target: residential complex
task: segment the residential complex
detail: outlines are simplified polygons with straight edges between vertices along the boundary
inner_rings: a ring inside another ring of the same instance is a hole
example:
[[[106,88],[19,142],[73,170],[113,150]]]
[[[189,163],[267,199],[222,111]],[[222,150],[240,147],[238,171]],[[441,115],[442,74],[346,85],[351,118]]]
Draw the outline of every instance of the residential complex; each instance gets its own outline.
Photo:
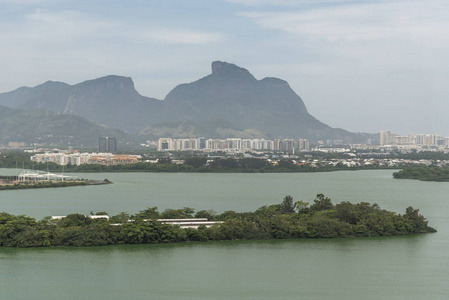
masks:
[[[292,139],[276,139],[272,140],[260,139],[243,139],[237,138],[215,139],[194,138],[188,139],[159,138],[157,145],[158,151],[180,151],[201,150],[205,152],[210,151],[239,152],[265,150],[278,151],[293,152],[298,149],[301,151],[310,151],[310,145],[309,141],[305,139],[301,139],[297,142]]]
[[[380,146],[391,145],[416,145],[432,147],[449,147],[449,137],[446,137],[433,134],[410,134],[406,136],[401,136],[397,134],[392,133],[389,131],[380,131]]]
[[[116,155],[109,153],[70,153],[60,152],[56,153],[49,152],[41,154],[36,154],[30,157],[32,161],[39,163],[45,163],[50,162],[55,163],[59,165],[66,165],[70,164],[73,165],[90,164],[111,165],[115,165],[130,164],[137,163],[141,157],[138,155]]]
[[[446,152],[449,148],[449,137],[445,137],[433,134],[410,134],[406,136],[402,136],[385,131],[380,131],[380,144],[359,144],[343,145],[343,142],[339,140],[319,141],[312,147],[311,143],[306,139],[300,139],[296,141],[292,139],[276,139],[272,140],[262,139],[244,139],[236,138],[214,139],[197,138],[183,139],[161,138],[157,141],[148,141],[147,144],[157,145],[157,151],[184,151],[199,150],[205,152],[214,152],[218,151],[227,152],[235,152],[270,151],[277,151],[290,153],[310,151],[320,151],[329,147],[335,148],[363,150],[383,149],[387,151],[400,149],[411,150],[434,150]]]

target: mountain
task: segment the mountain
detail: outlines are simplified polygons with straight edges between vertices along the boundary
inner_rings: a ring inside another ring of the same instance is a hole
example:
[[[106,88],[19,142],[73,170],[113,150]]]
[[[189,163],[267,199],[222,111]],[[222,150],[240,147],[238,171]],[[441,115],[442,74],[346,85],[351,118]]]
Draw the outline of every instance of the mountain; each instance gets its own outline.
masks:
[[[72,86],[64,83],[49,81],[33,88],[23,87],[11,92],[0,94],[0,104],[15,108],[30,109],[35,109],[44,108],[52,111],[58,114],[67,114],[78,115],[100,124],[104,124],[111,127],[134,131],[141,129],[149,112],[153,109],[159,110],[161,101],[154,99],[142,96],[135,90],[133,82],[131,78],[112,75],[92,80],[89,80]]]
[[[74,146],[81,147],[96,148],[98,144],[98,138],[104,136],[112,136],[117,138],[119,145],[130,142],[129,138],[123,131],[102,126],[93,123],[82,117],[73,115],[58,115],[45,109],[31,110],[16,109],[0,106],[0,144],[6,145],[10,142],[24,142],[28,144],[40,144],[54,146]]]
[[[247,70],[230,63],[213,61],[211,74],[191,83],[181,84],[177,86],[162,100],[142,96],[136,91],[131,77],[109,76],[84,82],[74,85],[49,81],[33,88],[23,87],[11,92],[0,94],[0,104],[15,108],[30,109],[44,108],[61,115],[70,114],[82,116],[94,122],[134,133],[140,132],[140,136],[156,138],[170,133],[179,136],[192,136],[198,134],[207,137],[221,137],[224,132],[245,136],[249,132],[257,137],[280,138],[307,138],[313,141],[331,139],[337,139],[349,142],[361,142],[368,136],[351,133],[342,129],[335,129],[319,121],[309,114],[303,101],[290,87],[286,81],[270,77],[258,80]],[[226,125],[217,123],[213,120],[225,121]]]
[[[165,119],[178,121],[185,120],[203,120],[221,118],[230,122],[236,127],[246,129],[257,129],[272,137],[308,138],[313,140],[320,139],[352,139],[352,134],[344,130],[334,129],[319,121],[309,114],[303,101],[290,87],[286,81],[275,78],[265,78],[259,81],[247,70],[230,63],[215,61],[212,65],[212,74],[192,83],[177,85],[166,97],[164,103]]]

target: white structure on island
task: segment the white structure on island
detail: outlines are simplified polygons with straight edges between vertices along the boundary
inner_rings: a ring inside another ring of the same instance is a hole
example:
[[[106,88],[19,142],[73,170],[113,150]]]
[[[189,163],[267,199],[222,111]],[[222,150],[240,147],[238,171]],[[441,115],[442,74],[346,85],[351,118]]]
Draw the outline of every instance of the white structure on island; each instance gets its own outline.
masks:
[[[109,220],[109,216],[107,215],[88,215],[85,217],[87,217],[91,219],[104,219]],[[67,217],[68,216],[51,216],[50,220],[60,220]]]
[[[109,216],[107,215],[88,215],[87,217],[91,219],[105,219],[109,220]]]
[[[215,224],[219,224],[224,222],[220,221],[210,221],[209,222],[207,218],[192,218],[188,219],[157,219],[157,221],[162,223],[165,224],[173,225],[177,225],[181,228],[188,228],[199,229],[197,228],[204,225],[207,229]]]
[[[175,226],[179,226],[181,228],[188,228],[197,229],[201,226],[206,226],[204,227],[209,228],[216,224],[220,224],[224,221],[210,221],[206,218],[191,218],[189,219],[157,219],[156,221],[161,223]],[[88,218],[96,220],[100,219],[104,219],[109,220],[110,217],[107,215],[87,215]],[[57,221],[67,217],[65,216],[51,216],[51,221]],[[120,223],[115,223],[111,226],[118,226],[123,225]],[[145,222],[153,221],[155,220],[149,219],[144,219]],[[128,224],[134,222],[134,220],[128,220]]]
[[[18,176],[18,181],[21,182],[43,181],[58,180],[63,181],[68,179],[71,180],[76,180],[78,176],[71,176],[60,174],[56,174],[42,171],[34,170],[23,170]]]

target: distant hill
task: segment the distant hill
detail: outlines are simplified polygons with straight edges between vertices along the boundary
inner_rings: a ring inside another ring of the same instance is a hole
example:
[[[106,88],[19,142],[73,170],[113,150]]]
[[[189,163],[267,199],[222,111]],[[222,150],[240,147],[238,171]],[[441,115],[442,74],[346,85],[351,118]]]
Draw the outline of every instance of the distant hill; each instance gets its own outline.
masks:
[[[261,138],[266,138],[268,137],[261,132],[254,129],[240,130],[236,128],[229,122],[221,119],[214,120],[210,120],[197,122],[189,120],[176,122],[164,122],[149,126],[142,130],[139,134],[141,138],[145,137],[146,140],[153,140],[159,137],[181,138],[198,137],[221,138],[227,138],[231,137],[248,139]]]
[[[45,109],[33,110],[28,110],[16,109],[0,106],[0,144],[6,145],[10,142],[25,142],[28,144],[36,143],[37,144],[66,146],[80,146],[96,148],[98,144],[98,138],[102,136],[109,136],[117,138],[119,144],[129,143],[130,139],[123,131],[102,126],[93,123],[79,116],[71,115],[58,115]]]
[[[135,90],[133,82],[131,78],[112,75],[92,80],[89,80],[72,86],[64,83],[49,81],[33,88],[23,87],[11,92],[0,94],[0,104],[14,108],[31,109],[45,108],[59,114],[67,114],[78,115],[100,124],[104,124],[110,127],[126,130],[136,131],[144,127],[142,124],[147,124],[147,113],[153,110],[160,110],[162,102],[158,100],[142,96]]]
[[[194,82],[178,85],[162,100],[142,96],[135,89],[131,78],[118,76],[109,76],[87,81],[74,85],[50,81],[33,88],[23,87],[11,92],[0,94],[0,104],[15,108],[32,109],[44,108],[61,115],[70,114],[79,115],[99,124],[104,124],[112,128],[117,128],[146,137],[156,138],[170,134],[182,137],[192,137],[198,135],[209,137],[224,137],[223,134],[244,136],[248,134],[256,137],[277,138],[307,138],[313,141],[331,139],[336,139],[348,142],[363,142],[369,135],[351,133],[342,129],[335,129],[319,121],[309,114],[303,101],[290,87],[286,81],[275,78],[265,78],[259,81],[247,70],[230,63],[215,61],[212,65],[212,73]],[[215,120],[221,120],[227,122],[219,124]]]

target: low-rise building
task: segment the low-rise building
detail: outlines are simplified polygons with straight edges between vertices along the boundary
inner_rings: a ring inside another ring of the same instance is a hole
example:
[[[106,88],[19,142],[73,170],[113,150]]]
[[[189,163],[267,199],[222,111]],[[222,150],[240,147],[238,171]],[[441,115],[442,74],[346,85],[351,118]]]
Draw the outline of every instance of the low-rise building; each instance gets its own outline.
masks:
[[[101,153],[68,153],[60,152],[56,153],[49,152],[41,154],[36,154],[30,157],[30,160],[39,163],[45,163],[50,162],[55,163],[59,165],[66,165],[70,164],[73,165],[90,164],[113,165],[133,164],[138,162],[141,157],[138,155],[125,155],[121,154]]]

